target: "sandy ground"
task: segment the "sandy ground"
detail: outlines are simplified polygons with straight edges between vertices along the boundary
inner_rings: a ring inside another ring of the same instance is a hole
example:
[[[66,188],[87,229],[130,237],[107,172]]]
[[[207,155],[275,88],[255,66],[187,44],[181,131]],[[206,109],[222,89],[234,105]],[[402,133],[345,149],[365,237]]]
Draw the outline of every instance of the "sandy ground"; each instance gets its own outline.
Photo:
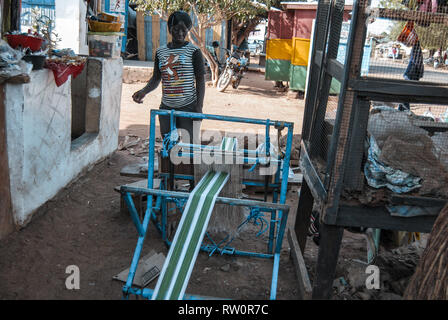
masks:
[[[121,150],[90,168],[37,211],[32,220],[25,228],[0,241],[0,299],[120,299],[123,283],[112,279],[114,275],[129,267],[137,241],[137,234],[129,215],[120,212],[120,195],[112,189],[117,186],[132,182],[139,179],[120,176],[120,170],[126,165],[142,161],[140,157],[132,155],[129,150]],[[272,261],[266,259],[211,255],[200,252],[187,289],[187,293],[235,299],[269,299],[272,271]],[[249,73],[238,90],[229,89],[220,94],[213,88],[207,87],[204,109],[205,113],[294,121],[296,134],[301,132],[304,100],[288,99],[286,92],[278,92],[271,82],[265,81],[262,74]],[[134,104],[130,96],[144,84],[124,84],[123,89],[120,129],[120,142],[128,135],[135,135],[144,140],[148,136],[149,108],[158,108],[161,94],[160,88],[147,96],[143,105]],[[348,281],[355,276],[355,280],[365,275],[365,267],[352,259],[366,260],[366,241],[362,235],[345,232],[335,278],[343,277]],[[285,238],[281,255],[277,295],[277,299],[298,299],[297,283],[288,244]],[[239,249],[265,252],[266,248],[266,233],[257,238],[259,227],[251,225],[232,243]],[[403,270],[388,277],[391,283],[395,283],[393,291],[398,298],[415,265],[415,252],[411,250],[408,269],[398,269],[394,259],[383,259],[383,270]],[[386,298],[370,292],[359,293],[359,288],[344,286],[335,287],[335,299],[379,299]],[[155,228],[151,224],[142,253],[144,255],[152,250],[166,254],[168,250]],[[68,275],[65,268],[70,265],[77,265],[80,270],[80,290],[67,290],[65,284]],[[244,125],[204,121],[202,129],[216,129],[230,131],[244,131],[248,127]],[[305,260],[312,279],[318,247],[310,240],[307,244]],[[298,186],[293,186],[288,193],[287,203],[291,205],[290,226],[293,222],[298,199]],[[150,289],[156,285],[154,281],[149,284]],[[385,285],[386,290],[390,291],[391,285]]]

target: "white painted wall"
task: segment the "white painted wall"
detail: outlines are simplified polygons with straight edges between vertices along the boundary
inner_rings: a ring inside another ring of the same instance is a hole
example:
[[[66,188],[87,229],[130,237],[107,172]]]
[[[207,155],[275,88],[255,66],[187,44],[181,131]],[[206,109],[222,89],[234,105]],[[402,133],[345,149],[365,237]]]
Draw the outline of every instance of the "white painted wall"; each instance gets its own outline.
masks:
[[[102,88],[99,88],[102,95],[99,134],[80,147],[73,149],[71,139],[71,78],[60,87],[56,86],[52,72],[47,69],[33,71],[31,75],[31,82],[27,84],[6,84],[5,89],[6,123],[8,159],[10,170],[10,182],[13,213],[16,224],[21,226],[27,223],[36,209],[49,200],[78,175],[82,170],[109,155],[116,150],[118,143],[119,122],[123,63],[121,58],[117,59],[99,59],[103,65]]]
[[[55,31],[61,39],[57,46],[59,49],[68,48],[73,49],[76,54],[88,55],[88,48],[86,36],[87,28],[87,23],[85,17],[86,17],[87,7],[84,0],[55,0],[55,7],[56,16],[55,27]]]

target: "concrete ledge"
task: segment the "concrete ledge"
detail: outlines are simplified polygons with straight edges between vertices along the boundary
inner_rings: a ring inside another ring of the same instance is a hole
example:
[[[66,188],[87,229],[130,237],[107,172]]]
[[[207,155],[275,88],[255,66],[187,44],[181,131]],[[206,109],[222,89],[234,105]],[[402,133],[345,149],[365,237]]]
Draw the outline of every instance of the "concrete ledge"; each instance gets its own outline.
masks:
[[[151,61],[127,60],[124,60],[123,67],[123,83],[127,83],[127,84],[143,82],[145,83],[149,80],[152,75],[154,67],[154,63]]]
[[[248,69],[248,71],[255,72],[265,73],[265,67],[263,66],[261,66],[257,64],[249,64]]]
[[[83,86],[75,86],[76,93],[73,97],[71,78],[58,88],[55,83],[53,73],[47,69],[32,71],[30,84],[5,84],[4,89],[4,102],[6,121],[6,143],[9,171],[11,207],[15,224],[19,227],[25,226],[39,207],[52,198],[83,171],[109,155],[117,149],[122,85],[121,81],[123,68],[122,59],[107,59],[89,58],[87,64],[87,83]],[[86,108],[83,118],[85,122],[85,133],[72,142],[72,111],[76,117],[79,106]]]

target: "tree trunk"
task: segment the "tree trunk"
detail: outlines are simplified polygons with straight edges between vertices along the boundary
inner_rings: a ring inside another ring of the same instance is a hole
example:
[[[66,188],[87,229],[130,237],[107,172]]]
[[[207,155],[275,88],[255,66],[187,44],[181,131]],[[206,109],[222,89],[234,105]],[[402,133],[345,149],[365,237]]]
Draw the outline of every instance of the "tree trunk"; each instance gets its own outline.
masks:
[[[218,65],[209,52],[205,47],[206,46],[200,46],[202,52],[210,67],[212,80],[213,86],[215,87],[217,86],[219,69],[218,66]]]
[[[232,43],[237,46],[240,46],[243,41],[248,37],[251,32],[255,30],[256,26],[260,23],[260,19],[254,19],[246,23],[242,22],[239,22],[234,19],[232,22]]]
[[[190,34],[189,39],[193,44],[200,48],[200,50],[210,66],[213,86],[216,87],[218,80],[218,66],[216,62],[209,51],[207,50],[205,41],[202,37],[202,31],[204,28],[201,22],[200,18],[198,26],[194,27],[190,30]]]
[[[448,204],[440,213],[434,224],[433,228],[429,237],[427,245],[421,258],[418,266],[404,294],[404,299],[411,300],[448,300]]]

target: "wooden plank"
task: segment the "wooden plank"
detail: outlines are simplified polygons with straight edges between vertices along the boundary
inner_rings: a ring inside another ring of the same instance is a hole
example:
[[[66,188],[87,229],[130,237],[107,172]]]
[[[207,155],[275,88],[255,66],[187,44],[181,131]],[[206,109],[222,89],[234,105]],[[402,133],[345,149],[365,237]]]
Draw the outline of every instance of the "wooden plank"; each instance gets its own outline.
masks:
[[[308,184],[305,180],[300,191],[299,200],[296,214],[296,218],[294,224],[294,233],[298,242],[301,253],[305,251],[308,231],[310,224],[310,219],[312,211],[314,204],[314,199]]]
[[[172,41],[172,36],[168,27],[168,24],[167,27],[167,43],[173,42]]]
[[[160,19],[160,46],[165,45],[167,44],[168,38],[167,33],[168,35],[167,21]]]
[[[364,178],[362,166],[362,162],[364,155],[364,145],[367,133],[367,128],[370,109],[370,101],[357,98],[355,98],[355,102],[353,125],[350,135],[350,143],[349,148],[350,152],[347,156],[347,167],[344,174],[344,185],[347,190],[356,190],[361,191],[363,187]]]
[[[144,13],[139,11],[137,13],[136,25],[137,23],[137,31],[138,51],[138,56],[139,60],[144,61],[146,60],[146,53],[145,32],[145,24]]]
[[[312,292],[312,288],[307,269],[305,263],[295,232],[290,228],[288,228],[287,235],[288,240],[290,247],[290,253],[292,258],[296,273],[298,284],[298,290],[300,295],[303,300],[310,300]]]
[[[317,8],[317,4],[312,3],[300,2],[296,2],[290,1],[292,2],[281,2],[281,5],[284,9],[289,10],[314,10]],[[352,11],[353,5],[344,5],[344,11]]]
[[[444,122],[422,121],[424,120],[415,120],[411,122],[414,124],[412,125],[418,126],[432,133],[437,132],[441,132],[448,131],[448,123]]]
[[[102,9],[103,5],[102,7],[103,0],[97,0],[96,3],[96,8],[97,12],[101,12],[103,11]]]
[[[337,59],[329,59],[328,62],[327,72],[334,78],[338,80],[340,82],[342,82],[342,78],[344,73],[344,65],[340,63]]]
[[[438,85],[426,83],[419,83],[414,81],[398,80],[373,79],[369,78],[370,79],[351,79],[349,82],[349,87],[358,92],[359,95],[368,97],[373,94],[378,95],[382,94],[387,95],[401,97],[407,101],[412,102],[418,99],[422,101],[426,100],[428,101],[432,101],[443,104],[444,103],[448,104],[448,86],[444,85]]]
[[[227,21],[225,20],[224,19],[221,23],[221,34],[220,43],[220,47],[225,48],[227,48]],[[225,57],[225,50],[220,50],[220,59],[224,59]]]
[[[212,29],[213,31],[213,41],[218,41],[219,43],[221,39],[222,25],[220,24],[216,25],[214,25]]]
[[[152,16],[145,16],[144,18],[145,30],[144,35],[145,33],[145,56],[146,56],[145,60],[148,61],[154,61],[153,56],[153,52],[152,31]]]
[[[147,188],[148,182],[148,180],[146,179],[143,179],[127,184],[124,185],[126,186],[138,188]],[[153,179],[153,187],[154,189],[158,189],[160,187],[161,179]],[[120,192],[121,185],[114,187],[114,190],[118,192]]]
[[[448,25],[448,15],[443,13],[435,13],[419,11],[409,10],[405,10],[382,8],[373,8],[370,14],[371,17],[375,17],[386,18],[391,20],[406,21],[413,21],[419,23],[426,23],[428,22],[441,24]]]
[[[0,85],[0,239],[14,231],[14,225],[12,203],[10,189],[10,176],[8,160],[6,125],[6,115],[5,98],[4,85]]]
[[[439,206],[443,207],[447,204],[448,200],[432,198],[428,197],[422,197],[410,196],[395,194],[391,196],[391,201],[393,204],[400,205],[407,205],[426,206],[430,207],[435,206]]]
[[[205,29],[205,41],[207,45],[211,45],[211,44],[213,41],[213,29],[212,27]]]
[[[437,216],[402,217],[391,216],[388,210],[384,207],[374,207],[354,206],[341,204],[335,224],[340,226],[353,227],[366,227],[377,228],[387,230],[430,233],[434,222]]]
[[[301,148],[301,152],[300,165],[305,181],[307,182],[313,196],[315,198],[322,202],[327,198],[327,192],[323,183],[322,182],[320,177],[313,165],[307,151],[307,149],[302,141]]]
[[[156,15],[153,15],[152,18],[152,57],[154,60],[156,51],[160,46],[160,16]]]

